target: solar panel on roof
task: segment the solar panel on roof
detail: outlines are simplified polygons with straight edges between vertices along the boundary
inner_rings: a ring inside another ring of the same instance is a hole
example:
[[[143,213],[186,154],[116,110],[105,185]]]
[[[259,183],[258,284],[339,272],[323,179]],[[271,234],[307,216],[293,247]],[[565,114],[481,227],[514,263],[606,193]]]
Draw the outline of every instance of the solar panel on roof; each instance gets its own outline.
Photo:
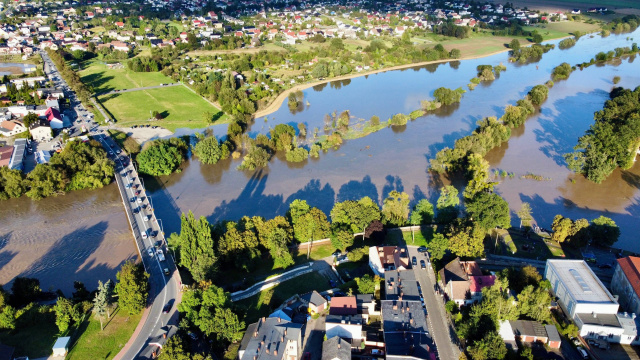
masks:
[[[586,292],[591,292],[591,290],[590,288],[582,277],[578,272],[578,271],[574,269],[570,269],[569,271],[573,276],[574,278],[582,288],[583,291]]]

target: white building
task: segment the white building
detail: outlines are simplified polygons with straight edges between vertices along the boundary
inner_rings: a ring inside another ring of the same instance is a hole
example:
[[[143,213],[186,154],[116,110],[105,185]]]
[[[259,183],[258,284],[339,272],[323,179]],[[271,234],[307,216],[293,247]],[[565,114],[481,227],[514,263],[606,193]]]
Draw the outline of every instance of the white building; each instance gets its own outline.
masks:
[[[337,336],[344,339],[363,340],[367,337],[363,336],[362,327],[362,315],[326,315],[325,328],[327,340]]]
[[[559,300],[559,304],[563,309],[576,324],[582,337],[604,340],[612,343],[633,344],[638,344],[638,323],[635,314],[618,313],[619,305],[617,301],[583,260],[547,260],[545,271],[545,279],[549,280],[553,291]]]

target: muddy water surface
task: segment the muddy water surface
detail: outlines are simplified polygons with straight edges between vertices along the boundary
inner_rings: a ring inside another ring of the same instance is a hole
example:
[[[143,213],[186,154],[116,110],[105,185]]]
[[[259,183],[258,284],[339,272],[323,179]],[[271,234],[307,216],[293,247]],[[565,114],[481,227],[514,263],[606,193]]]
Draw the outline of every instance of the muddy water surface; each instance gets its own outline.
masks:
[[[465,94],[460,104],[420,118],[403,127],[386,129],[361,139],[346,141],[341,147],[301,164],[288,164],[279,155],[273,158],[268,168],[252,172],[237,172],[238,160],[211,166],[192,160],[181,173],[160,179],[154,195],[157,212],[164,219],[166,232],[179,231],[179,214],[191,210],[214,221],[239,218],[244,215],[261,215],[267,217],[284,214],[293,199],[301,198],[329,213],[334,202],[369,196],[381,202],[391,189],[408,192],[414,201],[423,198],[436,199],[438,188],[450,181],[445,177],[431,176],[427,170],[428,160],[437,152],[473,130],[477,121],[486,116],[501,116],[506,105],[513,104],[525,95],[531,87],[549,81],[551,69],[564,61],[575,64],[590,60],[598,51],[607,51],[619,46],[632,46],[629,37],[638,37],[640,30],[635,33],[607,37],[582,37],[572,49],[550,51],[538,62],[525,65],[509,64],[506,53],[482,59],[462,61],[395,71],[326,84],[305,90],[305,106],[295,111],[289,110],[285,103],[278,111],[264,119],[257,119],[250,130],[250,134],[267,133],[275,124],[304,122],[311,133],[316,126],[322,134],[325,114],[350,110],[353,122],[376,115],[383,119],[399,112],[407,113],[420,107],[420,100],[429,99],[434,90],[441,86],[452,88],[464,87],[475,74],[477,65],[504,63],[508,69],[495,81],[481,84],[473,91]],[[614,65],[596,66],[573,73],[569,80],[558,82],[538,114],[516,131],[510,142],[488,154],[492,168],[515,173],[514,179],[502,179],[497,191],[507,199],[515,212],[523,200],[532,203],[535,219],[541,227],[549,227],[554,214],[592,219],[604,214],[613,218],[622,228],[622,239],[617,245],[629,249],[634,247],[638,229],[638,192],[640,169],[636,166],[628,171],[618,171],[602,185],[592,184],[567,170],[561,155],[569,151],[593,121],[593,112],[601,108],[611,89],[613,75],[622,76],[621,86],[634,88],[640,84],[640,69],[635,59],[626,59]],[[544,176],[548,181],[523,180],[518,177],[529,172]]]
[[[39,279],[43,290],[52,290],[61,289],[66,295],[71,296],[74,280],[83,281],[88,289],[96,289],[98,280],[115,279],[115,275],[120,265],[127,259],[137,256],[130,229],[116,185],[112,184],[100,190],[72,192],[62,196],[33,201],[25,197],[4,201],[0,207],[0,284],[7,284],[17,276],[34,277]]]

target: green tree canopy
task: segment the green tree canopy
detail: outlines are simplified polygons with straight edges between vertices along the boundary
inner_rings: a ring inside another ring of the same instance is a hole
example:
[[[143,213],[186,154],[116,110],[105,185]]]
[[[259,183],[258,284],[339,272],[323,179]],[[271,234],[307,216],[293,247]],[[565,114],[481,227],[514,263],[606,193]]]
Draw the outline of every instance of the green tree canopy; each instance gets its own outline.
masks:
[[[484,229],[479,226],[473,224],[466,219],[456,219],[450,227],[449,233],[447,235],[449,239],[449,249],[455,254],[462,257],[474,257],[482,255],[484,252],[484,241],[485,233]]]
[[[363,232],[365,228],[375,220],[381,220],[381,213],[377,204],[370,197],[364,197],[357,201],[347,200],[343,202],[339,202],[335,203],[330,215],[331,215],[332,223],[341,223],[350,226],[352,233]]]
[[[607,247],[613,245],[618,239],[620,235],[620,229],[612,219],[604,216],[600,216],[600,217],[593,220],[589,226],[589,233],[593,242],[598,245]]]
[[[382,209],[382,216],[384,224],[389,224],[399,226],[406,224],[409,213],[409,197],[406,193],[393,190],[384,201]]]
[[[195,280],[198,281],[209,279],[215,276],[217,269],[217,257],[214,250],[214,243],[209,222],[203,217],[196,219],[191,210],[187,215],[181,214],[181,230],[180,234],[172,234],[168,240],[170,246],[178,250],[178,263],[188,269]]]
[[[180,139],[175,138],[170,140],[155,140],[148,145],[137,155],[136,160],[139,165],[139,171],[144,174],[155,176],[168,175],[176,171],[184,159],[184,149],[186,149],[186,143]]]
[[[131,261],[127,261],[116,275],[118,281],[115,289],[118,296],[118,306],[124,311],[130,314],[135,314],[139,313],[145,308],[148,295],[149,286],[148,282],[149,274],[145,272],[141,264],[136,264]]]
[[[439,233],[435,233],[433,237],[427,245],[430,255],[433,260],[437,261],[443,258],[449,248],[449,241],[443,234]]]
[[[489,229],[498,227],[505,228],[510,228],[510,213],[508,203],[501,197],[498,194],[481,192],[479,193],[467,203],[467,211],[473,220],[475,222],[485,229]]]

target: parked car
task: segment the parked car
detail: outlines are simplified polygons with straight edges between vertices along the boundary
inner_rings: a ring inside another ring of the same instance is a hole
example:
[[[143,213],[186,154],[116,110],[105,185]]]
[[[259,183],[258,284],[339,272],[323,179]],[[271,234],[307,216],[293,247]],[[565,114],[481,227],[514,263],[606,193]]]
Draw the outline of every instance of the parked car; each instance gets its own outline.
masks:
[[[421,246],[418,248],[418,252],[425,253],[423,252],[427,252],[427,248],[425,246]]]
[[[602,269],[611,269],[612,267],[612,265],[608,264],[604,264],[597,266]]]
[[[426,269],[426,264],[424,260],[420,260],[420,265],[421,269]]]
[[[332,255],[335,257],[340,256],[342,254],[340,250],[336,250]]]
[[[188,332],[188,336],[194,341],[198,340],[198,336],[195,334],[191,332]]]
[[[412,259],[412,264],[413,266],[417,266],[417,260],[415,256],[413,256]]]
[[[577,346],[577,351],[579,352],[583,359],[589,359],[589,355],[588,354],[583,347],[579,346],[578,348]]]
[[[169,276],[170,274],[170,272],[168,268],[164,268],[163,271],[166,276]]]
[[[154,257],[154,253],[153,249],[149,248],[148,250],[147,248],[147,252],[150,257]]]
[[[140,196],[137,200],[138,203],[142,203],[143,202],[143,198],[141,197]]]

